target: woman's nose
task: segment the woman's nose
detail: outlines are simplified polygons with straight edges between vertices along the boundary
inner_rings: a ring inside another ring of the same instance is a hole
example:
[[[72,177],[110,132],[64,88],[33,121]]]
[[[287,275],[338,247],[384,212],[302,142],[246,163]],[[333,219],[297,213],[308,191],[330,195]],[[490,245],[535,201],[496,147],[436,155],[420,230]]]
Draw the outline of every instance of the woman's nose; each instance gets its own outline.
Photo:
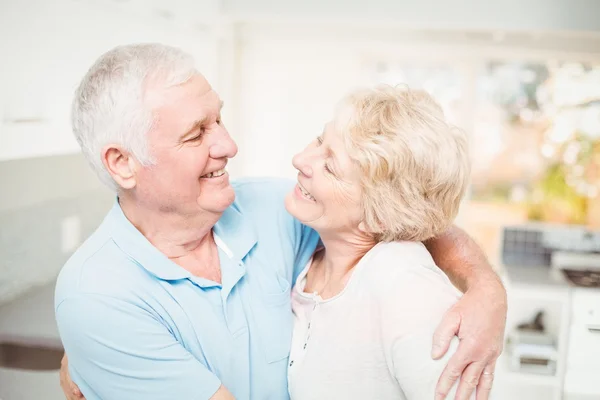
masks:
[[[312,177],[313,171],[309,161],[310,161],[310,158],[305,149],[305,151],[297,154],[293,157],[292,162],[293,166],[300,172],[308,177]]]

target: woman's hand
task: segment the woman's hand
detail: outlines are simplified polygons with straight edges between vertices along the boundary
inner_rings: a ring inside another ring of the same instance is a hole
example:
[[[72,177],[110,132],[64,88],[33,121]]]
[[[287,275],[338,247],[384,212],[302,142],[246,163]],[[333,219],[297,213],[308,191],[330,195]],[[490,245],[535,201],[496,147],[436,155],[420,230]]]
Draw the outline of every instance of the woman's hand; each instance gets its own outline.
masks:
[[[65,352],[61,362],[60,377],[60,384],[64,394],[67,400],[85,400],[85,398],[81,392],[79,388],[71,379],[68,369],[68,360]]]
[[[496,361],[503,349],[504,336],[507,308],[506,291],[496,274],[490,271],[473,283],[463,296],[446,314],[434,335],[432,353],[432,357],[436,359],[441,357],[447,352],[451,339],[456,335],[461,340],[456,352],[449,361],[440,378],[436,390],[436,400],[445,399],[449,391],[460,377],[460,381],[455,400],[467,400],[476,389],[476,400],[488,400],[494,377],[494,372]]]

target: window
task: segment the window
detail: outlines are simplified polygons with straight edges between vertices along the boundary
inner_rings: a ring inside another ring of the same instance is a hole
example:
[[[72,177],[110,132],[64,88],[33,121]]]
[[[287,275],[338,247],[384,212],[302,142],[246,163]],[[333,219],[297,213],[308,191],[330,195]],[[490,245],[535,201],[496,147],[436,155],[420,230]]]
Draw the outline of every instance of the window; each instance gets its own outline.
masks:
[[[501,230],[504,225],[536,221],[600,227],[600,207],[597,200],[600,190],[600,64],[588,64],[576,62],[530,62],[519,60],[472,60],[461,64],[442,61],[438,64],[412,64],[405,62],[378,62],[369,66],[368,73],[371,83],[405,84],[427,90],[440,102],[450,120],[470,133],[473,168],[470,192],[457,223],[467,230],[482,246],[493,261],[497,263]]]

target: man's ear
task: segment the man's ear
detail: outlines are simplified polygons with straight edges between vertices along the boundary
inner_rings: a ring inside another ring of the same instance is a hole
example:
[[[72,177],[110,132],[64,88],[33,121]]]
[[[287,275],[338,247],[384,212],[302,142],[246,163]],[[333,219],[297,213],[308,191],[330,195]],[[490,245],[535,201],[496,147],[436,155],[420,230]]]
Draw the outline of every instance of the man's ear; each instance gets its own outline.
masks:
[[[121,146],[113,144],[109,144],[102,149],[102,161],[105,167],[116,183],[124,189],[133,189],[136,185],[136,162],[133,156]]]

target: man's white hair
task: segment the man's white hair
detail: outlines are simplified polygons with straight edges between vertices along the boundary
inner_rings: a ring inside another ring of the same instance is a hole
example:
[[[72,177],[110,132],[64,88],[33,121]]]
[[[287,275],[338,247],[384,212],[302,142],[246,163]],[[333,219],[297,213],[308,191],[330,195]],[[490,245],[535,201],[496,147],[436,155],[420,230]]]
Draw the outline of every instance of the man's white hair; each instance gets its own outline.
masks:
[[[87,72],[76,91],[72,106],[72,128],[86,158],[100,180],[117,192],[119,188],[103,164],[101,154],[102,148],[108,144],[116,144],[121,146],[132,154],[143,165],[152,165],[153,160],[149,150],[147,135],[152,127],[154,118],[151,111],[143,104],[150,80],[154,90],[186,83],[196,72],[193,57],[177,48],[160,44],[149,44],[135,44],[116,47],[102,55]]]

